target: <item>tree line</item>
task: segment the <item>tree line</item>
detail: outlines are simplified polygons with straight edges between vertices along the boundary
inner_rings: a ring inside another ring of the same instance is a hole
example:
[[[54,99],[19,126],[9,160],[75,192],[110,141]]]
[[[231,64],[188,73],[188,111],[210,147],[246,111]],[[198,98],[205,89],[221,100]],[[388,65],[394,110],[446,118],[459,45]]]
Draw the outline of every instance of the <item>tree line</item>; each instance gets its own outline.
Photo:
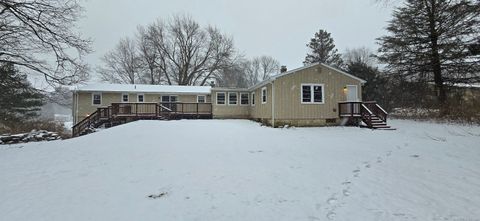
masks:
[[[168,19],[160,19],[146,26],[139,26],[134,37],[126,37],[119,41],[113,50],[102,56],[103,66],[97,68],[102,80],[114,83],[143,84],[192,85],[207,85],[214,81],[223,86],[250,86],[264,79],[279,70],[279,61],[270,56],[263,56],[247,59],[238,52],[234,45],[232,37],[222,33],[219,29],[211,26],[203,27],[189,16],[185,15],[176,15]]]

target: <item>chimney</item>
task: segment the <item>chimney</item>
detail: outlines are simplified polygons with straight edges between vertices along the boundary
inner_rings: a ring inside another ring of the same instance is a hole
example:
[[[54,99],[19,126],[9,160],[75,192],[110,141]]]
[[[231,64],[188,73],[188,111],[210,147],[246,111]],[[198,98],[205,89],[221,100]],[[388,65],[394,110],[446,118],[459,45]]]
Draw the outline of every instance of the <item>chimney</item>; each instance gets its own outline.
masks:
[[[288,72],[287,71],[287,66],[283,65],[282,65],[280,69],[280,73]]]
[[[211,80],[210,85],[212,88],[216,86],[214,81],[212,81]]]

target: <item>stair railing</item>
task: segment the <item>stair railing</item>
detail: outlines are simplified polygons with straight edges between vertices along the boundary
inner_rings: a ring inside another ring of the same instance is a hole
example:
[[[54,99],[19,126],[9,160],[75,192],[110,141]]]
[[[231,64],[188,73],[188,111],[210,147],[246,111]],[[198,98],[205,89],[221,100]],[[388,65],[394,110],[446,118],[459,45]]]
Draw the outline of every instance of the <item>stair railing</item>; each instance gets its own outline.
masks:
[[[362,104],[361,107],[361,115],[362,121],[364,121],[367,125],[369,127],[373,127],[372,120],[372,116],[374,115],[370,109],[364,104]]]
[[[367,102],[363,102],[367,108],[371,110],[372,113],[378,117],[383,121],[386,123],[387,122],[387,118],[388,114],[377,102],[373,101],[369,101]]]

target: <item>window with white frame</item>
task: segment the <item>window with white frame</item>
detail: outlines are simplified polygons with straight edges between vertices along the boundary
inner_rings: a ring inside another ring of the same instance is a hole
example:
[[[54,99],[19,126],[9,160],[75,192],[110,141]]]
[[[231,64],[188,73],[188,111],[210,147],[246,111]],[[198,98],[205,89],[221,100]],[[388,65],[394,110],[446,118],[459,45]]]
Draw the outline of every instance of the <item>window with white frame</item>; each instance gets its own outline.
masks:
[[[301,87],[301,103],[308,104],[323,104],[324,102],[324,88],[323,84],[302,84]]]
[[[251,97],[251,105],[254,106],[255,106],[255,92],[252,92]]]
[[[267,102],[267,87],[263,87],[261,90],[262,94],[262,104],[268,103]]]
[[[241,93],[240,96],[240,104],[243,105],[248,105],[249,103],[249,94],[247,93]]]
[[[144,94],[138,94],[137,97],[137,102],[144,102]]]
[[[237,105],[238,103],[238,93],[236,92],[229,92],[228,95],[229,100],[228,103],[230,105]]]
[[[92,105],[101,105],[102,101],[102,94],[100,93],[93,93],[92,96]]]
[[[197,95],[197,103],[206,103],[206,96],[204,95]]]
[[[122,102],[128,102],[129,100],[129,95],[127,94],[122,94]]]
[[[217,92],[216,95],[216,104],[219,105],[224,105],[226,104],[225,100],[226,102],[225,92]]]

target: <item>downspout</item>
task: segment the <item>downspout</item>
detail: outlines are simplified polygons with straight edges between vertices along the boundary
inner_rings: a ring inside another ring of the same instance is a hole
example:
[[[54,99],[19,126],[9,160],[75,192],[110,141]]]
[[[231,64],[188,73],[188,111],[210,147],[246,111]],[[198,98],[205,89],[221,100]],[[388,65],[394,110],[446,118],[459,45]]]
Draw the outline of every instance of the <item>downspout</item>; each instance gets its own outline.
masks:
[[[77,90],[74,90],[75,98],[75,120],[74,124],[76,124],[78,121],[78,101],[79,97],[78,99],[78,94]]]
[[[271,115],[272,123],[272,127],[275,128],[275,92],[274,81],[271,82],[272,90],[272,109],[271,107],[272,111],[272,117]]]

